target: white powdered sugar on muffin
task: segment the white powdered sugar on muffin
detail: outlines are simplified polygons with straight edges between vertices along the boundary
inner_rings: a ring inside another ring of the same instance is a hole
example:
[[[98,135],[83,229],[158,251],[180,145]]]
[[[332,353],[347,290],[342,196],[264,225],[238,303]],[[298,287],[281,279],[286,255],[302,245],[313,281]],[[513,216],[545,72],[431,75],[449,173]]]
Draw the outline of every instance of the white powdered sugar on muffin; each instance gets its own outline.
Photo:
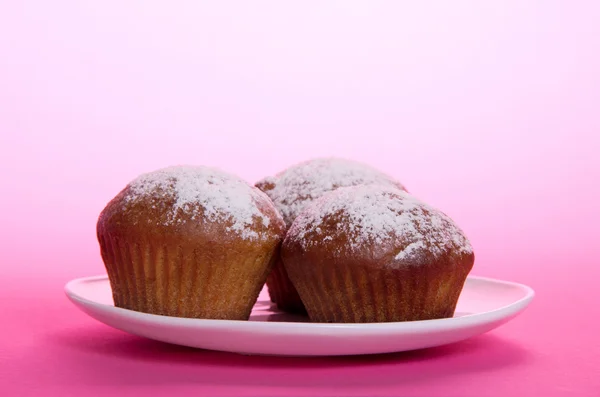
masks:
[[[201,214],[209,221],[227,220],[232,224],[227,228],[245,239],[255,239],[259,235],[249,227],[258,219],[265,227],[269,225],[270,218],[259,209],[257,203],[269,201],[268,197],[258,189],[253,187],[240,178],[215,168],[196,166],[172,166],[141,175],[129,184],[124,201],[126,205],[130,204],[142,198],[150,197],[155,203],[165,199],[173,201],[168,210],[166,224],[182,222],[177,213],[181,210],[190,214],[193,221]]]
[[[437,257],[445,252],[454,251],[468,254],[472,252],[471,245],[460,228],[446,215],[404,191],[386,187],[371,185],[340,188],[320,198],[299,215],[291,226],[288,237],[296,239],[307,250],[314,244],[323,245],[332,244],[341,233],[348,236],[349,246],[343,248],[353,252],[358,252],[368,247],[373,247],[400,240],[408,243],[396,253],[395,260],[400,263],[406,262],[426,251]],[[335,217],[336,222],[327,221],[331,217]]]
[[[389,176],[367,165],[358,162],[336,158],[322,158],[307,161],[293,166],[273,177],[268,177],[255,184],[268,195],[282,215],[288,227],[306,206],[326,194],[338,188],[362,185],[380,185],[394,187],[398,189],[406,190],[404,186]]]

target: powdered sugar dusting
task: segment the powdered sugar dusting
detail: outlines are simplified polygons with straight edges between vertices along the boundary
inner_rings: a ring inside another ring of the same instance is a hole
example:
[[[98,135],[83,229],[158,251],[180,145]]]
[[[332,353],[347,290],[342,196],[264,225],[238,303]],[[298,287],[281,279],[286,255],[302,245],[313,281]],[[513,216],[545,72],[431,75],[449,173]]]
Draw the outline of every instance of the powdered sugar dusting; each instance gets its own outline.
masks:
[[[416,241],[412,243],[411,243],[398,253],[395,257],[395,259],[400,260],[401,260],[413,257],[420,249],[425,249],[426,247],[425,243],[422,241]]]
[[[241,179],[235,176],[214,168],[189,166],[174,166],[141,175],[129,184],[129,188],[125,197],[125,206],[141,198],[148,197],[152,198],[154,203],[163,199],[171,199],[173,203],[168,210],[166,224],[173,224],[182,222],[178,214],[181,210],[191,214],[193,221],[201,215],[210,221],[229,220],[232,225],[227,228],[245,239],[255,239],[259,237],[258,233],[248,227],[258,218],[264,226],[269,226],[270,218],[261,212],[256,203],[268,199],[264,194]]]
[[[312,245],[326,245],[342,232],[348,236],[348,246],[343,248],[352,252],[400,240],[407,243],[395,256],[397,263],[410,263],[410,259],[425,252],[437,256],[452,250],[464,253],[473,252],[470,243],[458,226],[448,217],[440,211],[419,200],[406,192],[395,189],[372,185],[341,188],[323,197],[310,206],[297,218],[288,232],[288,236],[298,240],[305,249],[309,249]],[[335,217],[333,223],[329,217]]]
[[[323,158],[306,161],[289,168],[276,176],[264,179],[256,184],[266,192],[282,215],[288,227],[306,206],[327,193],[341,187],[345,187],[370,184],[390,186],[405,190],[404,186],[387,175],[367,165],[349,160],[334,158]]]

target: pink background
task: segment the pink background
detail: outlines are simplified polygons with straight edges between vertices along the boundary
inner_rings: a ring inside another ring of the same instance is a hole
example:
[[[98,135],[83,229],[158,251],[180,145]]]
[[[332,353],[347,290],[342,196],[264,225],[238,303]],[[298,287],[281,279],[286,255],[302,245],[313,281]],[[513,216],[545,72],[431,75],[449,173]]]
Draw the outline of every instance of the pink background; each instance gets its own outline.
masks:
[[[3,304],[0,331],[0,389],[3,395],[143,395],[186,391],[201,395],[410,395],[415,396],[600,395],[598,228],[600,99],[600,7],[596,1],[511,1],[397,2],[393,5],[372,1],[316,2],[260,2],[71,1],[7,1],[0,3],[0,293]],[[462,343],[424,351],[375,357],[299,359],[251,357],[178,348],[130,336],[93,321],[68,303],[61,289],[72,278],[104,273],[95,238],[95,219],[107,201],[138,173],[177,163],[208,164],[235,172],[252,181],[306,158],[331,154],[368,162],[398,177],[412,192],[446,211],[463,227],[473,242],[478,260],[472,273],[530,284],[538,294],[528,311],[502,328]]]

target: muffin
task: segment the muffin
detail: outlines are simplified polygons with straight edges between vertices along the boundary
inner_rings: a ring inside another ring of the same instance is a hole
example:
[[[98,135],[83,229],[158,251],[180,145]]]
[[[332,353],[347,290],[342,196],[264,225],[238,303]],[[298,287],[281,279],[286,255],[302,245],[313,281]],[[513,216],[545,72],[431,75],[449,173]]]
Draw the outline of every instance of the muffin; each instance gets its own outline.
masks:
[[[365,164],[338,158],[321,158],[307,161],[291,167],[273,177],[269,177],[257,182],[256,186],[268,195],[282,215],[287,227],[291,225],[294,220],[306,206],[327,193],[341,187],[374,184],[388,186],[404,190],[404,186],[387,175]],[[271,299],[281,310],[294,313],[306,313],[303,303],[294,286],[290,281],[283,264],[279,260],[267,279],[267,286]]]
[[[411,321],[452,317],[460,294],[467,276],[474,264],[474,256],[470,243],[459,227],[445,214],[401,190],[379,186],[357,186],[337,189],[318,200],[298,216],[288,231],[282,247],[281,256],[290,279],[296,288],[313,322],[357,323]]]
[[[193,318],[247,320],[268,275],[279,255],[280,244],[285,234],[285,224],[270,200],[264,193],[237,177],[210,167],[175,166],[142,175],[127,185],[102,211],[97,222],[97,235],[103,260],[110,280],[115,306],[136,311],[161,315]]]

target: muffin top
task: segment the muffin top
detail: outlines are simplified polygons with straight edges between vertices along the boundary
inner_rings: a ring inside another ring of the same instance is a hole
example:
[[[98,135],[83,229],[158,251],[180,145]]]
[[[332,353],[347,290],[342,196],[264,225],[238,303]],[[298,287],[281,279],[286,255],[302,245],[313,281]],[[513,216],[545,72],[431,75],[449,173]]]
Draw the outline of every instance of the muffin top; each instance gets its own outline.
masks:
[[[327,193],[338,188],[361,185],[384,185],[406,190],[404,186],[387,175],[365,164],[344,159],[334,158],[319,158],[297,164],[272,177],[268,177],[256,183],[256,186],[267,194],[281,213],[288,228],[306,206]]]
[[[199,166],[174,166],[141,175],[129,183],[107,206],[101,214],[98,222],[99,226],[121,226],[138,227],[156,231],[194,229],[200,228],[219,232],[221,237],[225,234],[246,240],[268,239],[274,235],[282,234],[285,226],[282,219],[268,197],[262,192],[238,177],[214,168]]]
[[[458,259],[470,256],[472,261],[473,252],[470,243],[462,231],[448,216],[404,191],[388,187],[372,185],[340,188],[324,196],[308,207],[296,219],[289,230],[284,242],[284,251],[311,254],[352,261],[371,261],[394,267],[420,265],[435,262],[449,256]]]

